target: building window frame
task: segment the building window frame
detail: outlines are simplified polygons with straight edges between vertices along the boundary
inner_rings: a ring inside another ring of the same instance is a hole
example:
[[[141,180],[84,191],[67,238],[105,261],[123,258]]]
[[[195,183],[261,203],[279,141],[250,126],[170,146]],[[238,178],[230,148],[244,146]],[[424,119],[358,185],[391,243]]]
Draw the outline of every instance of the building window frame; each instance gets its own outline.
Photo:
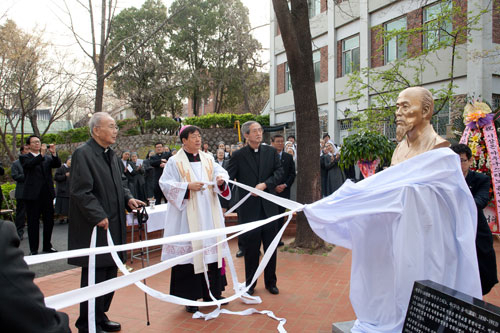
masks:
[[[453,25],[452,20],[447,20],[443,22],[438,22],[439,17],[435,17],[437,13],[442,13],[444,9],[450,13],[453,5],[451,1],[447,0],[448,1],[440,1],[431,5],[424,7],[422,15],[422,19],[424,28],[423,41],[423,45],[424,49],[430,49],[434,45],[447,41],[450,37],[447,32],[451,32],[453,29]],[[437,28],[437,31],[428,29],[428,27],[435,29]]]
[[[308,0],[308,8],[309,18],[315,17],[321,13],[321,0]]]
[[[385,38],[384,43],[384,59],[385,65],[396,60],[406,57],[407,53],[407,43],[406,38],[397,35],[390,38]],[[387,35],[392,31],[406,31],[407,27],[407,16],[405,15],[385,23],[384,26],[384,31]]]
[[[319,83],[321,79],[321,51],[320,49],[316,49],[318,50],[313,51],[312,55],[314,72],[315,83]]]
[[[292,90],[292,86],[290,73],[288,63],[287,61],[285,64],[285,92]]]
[[[342,42],[342,76],[353,73],[355,71],[359,71],[360,67],[360,51],[359,34],[343,39]],[[357,39],[357,45],[350,43]]]

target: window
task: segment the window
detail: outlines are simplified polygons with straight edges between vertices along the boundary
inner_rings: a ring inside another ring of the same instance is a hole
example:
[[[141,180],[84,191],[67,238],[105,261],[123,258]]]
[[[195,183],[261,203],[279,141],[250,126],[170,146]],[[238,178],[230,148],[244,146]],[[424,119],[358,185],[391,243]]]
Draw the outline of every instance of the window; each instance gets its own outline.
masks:
[[[441,136],[445,137],[446,135],[447,126],[450,122],[450,112],[449,103],[447,102],[443,105],[441,100],[434,100],[435,104],[434,114],[431,120],[431,124],[433,125],[435,131]],[[439,113],[438,111],[439,108]]]
[[[492,99],[492,111],[495,111],[500,108],[500,95],[497,94],[493,94]]]
[[[450,37],[448,33],[452,31],[452,21],[450,17],[452,6],[451,1],[444,1],[425,8],[423,12],[423,21],[425,29],[424,36],[424,48],[427,49],[431,48],[441,42],[447,41]]]
[[[317,50],[313,52],[313,63],[314,71],[315,83],[320,82],[321,70],[320,59],[321,61],[321,55],[320,50]]]
[[[406,43],[406,39],[400,33],[406,31],[407,26],[406,17],[403,17],[385,24],[385,31],[388,36],[385,46],[385,63],[389,63],[397,59],[405,58],[407,46]]]
[[[360,69],[360,56],[359,39],[359,35],[346,39],[342,41],[342,75],[349,74]]]
[[[309,14],[309,18],[311,18],[320,14],[321,10],[321,0],[308,0]]]
[[[285,92],[286,92],[293,89],[292,88],[290,73],[288,63],[285,63]]]

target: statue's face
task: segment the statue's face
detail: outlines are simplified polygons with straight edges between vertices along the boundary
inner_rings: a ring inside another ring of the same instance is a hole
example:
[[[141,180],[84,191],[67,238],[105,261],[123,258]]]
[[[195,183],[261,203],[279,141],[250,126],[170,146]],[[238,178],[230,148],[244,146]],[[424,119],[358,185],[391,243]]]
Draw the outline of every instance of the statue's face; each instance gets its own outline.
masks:
[[[395,114],[396,118],[396,137],[399,142],[405,137],[404,136],[410,133],[417,127],[423,123],[422,97],[419,91],[410,88],[404,90],[399,94],[396,105],[397,110]]]

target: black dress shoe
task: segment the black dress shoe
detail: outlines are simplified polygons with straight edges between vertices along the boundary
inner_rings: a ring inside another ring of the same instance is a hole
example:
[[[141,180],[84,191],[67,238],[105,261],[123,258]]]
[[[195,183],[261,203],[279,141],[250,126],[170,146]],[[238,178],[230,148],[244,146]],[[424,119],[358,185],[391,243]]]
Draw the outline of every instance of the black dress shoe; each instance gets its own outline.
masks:
[[[120,323],[108,320],[109,321],[107,321],[100,323],[100,326],[104,331],[109,332],[116,332],[121,331],[121,325]]]
[[[100,328],[101,327],[96,327],[96,333],[107,333]],[[87,333],[89,332],[88,329],[79,329],[78,332],[81,333]]]
[[[38,253],[38,251],[34,251],[30,252],[30,255],[37,255]]]
[[[52,253],[59,252],[54,248],[52,247],[48,249],[44,249],[43,252],[46,253]]]
[[[275,295],[279,294],[279,289],[275,286],[271,286],[273,287],[266,287],[271,294],[275,294]]]
[[[254,288],[250,288],[247,292],[249,295],[253,295],[254,293]]]
[[[278,247],[284,246],[284,244],[281,240],[278,244]]]
[[[240,250],[238,250],[236,254],[236,257],[240,258],[238,257],[243,257],[244,255],[244,251]]]
[[[190,313],[194,313],[198,311],[199,309],[199,307],[197,306],[185,306],[187,312]]]

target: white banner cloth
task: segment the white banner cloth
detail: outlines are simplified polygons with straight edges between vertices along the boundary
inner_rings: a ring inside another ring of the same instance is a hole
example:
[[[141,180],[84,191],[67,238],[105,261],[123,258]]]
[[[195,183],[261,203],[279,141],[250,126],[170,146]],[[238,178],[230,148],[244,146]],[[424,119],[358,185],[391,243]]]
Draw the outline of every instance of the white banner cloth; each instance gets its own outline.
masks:
[[[401,332],[414,281],[429,279],[477,298],[482,299],[475,245],[475,240],[477,217],[475,204],[461,171],[459,156],[448,148],[443,148],[424,153],[374,175],[358,183],[346,182],[337,192],[315,203],[303,207],[313,231],[326,241],[352,250],[352,261],[350,291],[350,299],[357,318],[352,332]]]

